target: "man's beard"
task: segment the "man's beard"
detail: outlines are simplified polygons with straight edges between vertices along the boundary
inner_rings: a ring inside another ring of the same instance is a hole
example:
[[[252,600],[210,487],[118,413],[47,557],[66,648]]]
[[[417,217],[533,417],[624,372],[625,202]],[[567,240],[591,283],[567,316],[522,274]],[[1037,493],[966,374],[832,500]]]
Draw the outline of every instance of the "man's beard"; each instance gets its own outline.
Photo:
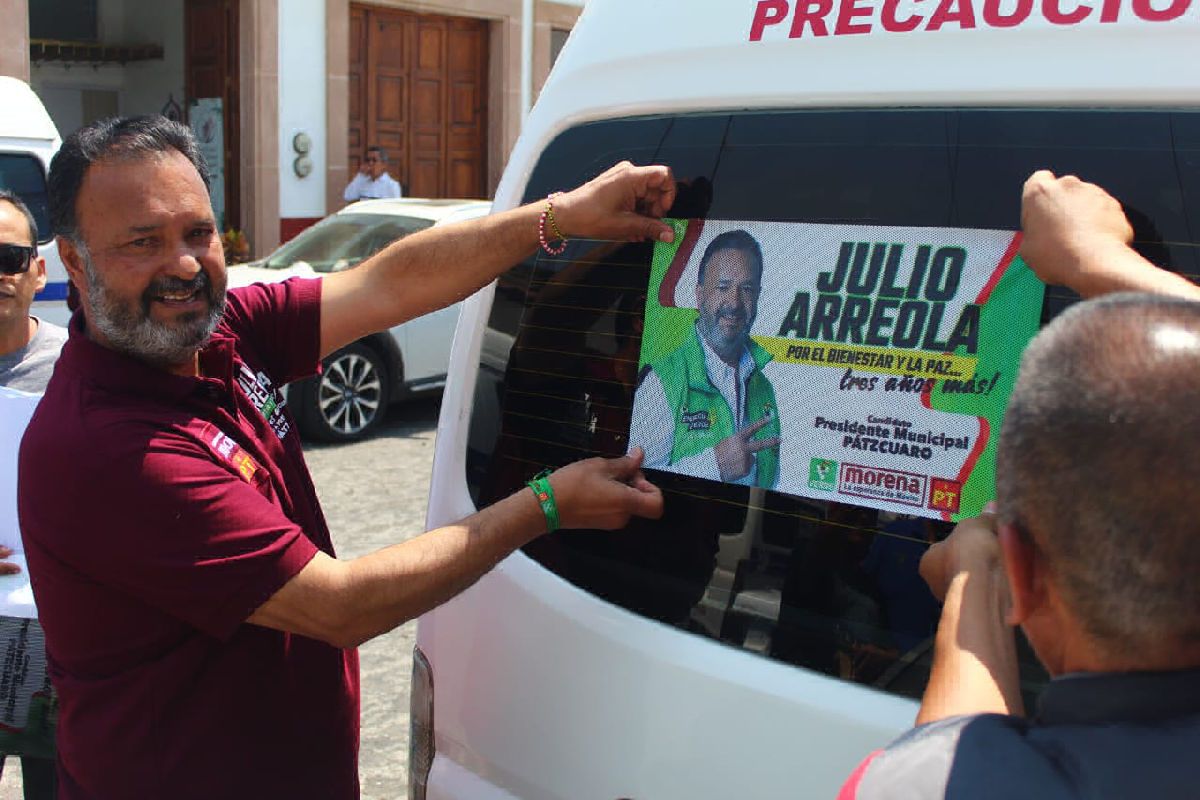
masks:
[[[716,315],[710,319],[702,313],[699,319],[701,332],[710,347],[720,355],[725,356],[734,354],[746,345],[752,319],[743,314],[718,311]],[[739,328],[737,332],[727,336],[721,329],[720,323],[725,317],[737,323]]]
[[[80,247],[88,288],[89,321],[112,348],[162,368],[187,362],[205,345],[223,316],[226,300],[224,291],[218,296],[206,272],[201,271],[190,282],[172,277],[159,278],[152,282],[143,293],[138,304],[127,304],[113,296],[96,269],[86,249]],[[184,292],[198,292],[209,301],[208,312],[186,315],[171,325],[158,322],[149,317],[150,304],[155,296]]]

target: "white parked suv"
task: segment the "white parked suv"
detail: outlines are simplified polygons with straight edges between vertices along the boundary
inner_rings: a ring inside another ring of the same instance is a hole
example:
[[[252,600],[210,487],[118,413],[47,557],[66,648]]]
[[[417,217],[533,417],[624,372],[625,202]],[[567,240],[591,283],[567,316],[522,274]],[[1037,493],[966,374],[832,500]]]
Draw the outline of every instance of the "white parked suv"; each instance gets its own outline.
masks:
[[[321,375],[290,385],[287,397],[302,433],[310,438],[338,442],[361,438],[381,421],[388,404],[415,393],[441,388],[444,384],[451,345],[460,310],[459,303],[350,344],[325,359]],[[229,267],[230,288],[258,282],[277,282],[296,276],[313,277],[349,269],[397,239],[438,224],[487,215],[490,208],[488,201],[444,199],[361,200],[307,229],[263,260]]]

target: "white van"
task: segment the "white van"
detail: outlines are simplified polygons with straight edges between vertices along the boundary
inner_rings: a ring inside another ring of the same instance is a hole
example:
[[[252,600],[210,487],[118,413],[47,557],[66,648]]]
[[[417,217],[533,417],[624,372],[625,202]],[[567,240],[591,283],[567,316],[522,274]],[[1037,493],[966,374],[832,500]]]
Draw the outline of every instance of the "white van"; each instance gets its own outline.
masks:
[[[60,258],[50,224],[47,183],[50,162],[61,144],[59,132],[40,100],[28,84],[16,78],[0,76],[0,187],[12,191],[22,198],[33,214],[38,227],[38,254],[45,258],[48,275],[47,285],[35,298],[31,314],[65,327],[71,316],[66,306],[67,290],[67,275]]]
[[[1144,256],[1195,279],[1200,270],[1200,70],[1195,69],[1200,6],[1193,0],[767,0],[754,2],[591,0],[574,30],[508,164],[494,206],[502,210],[577,185],[622,159],[670,165],[684,185],[672,217],[1017,231],[1021,185],[1037,167],[1082,175],[1124,201]],[[915,571],[926,540],[945,534],[948,525],[652,471],[666,498],[666,516],[613,533],[568,531],[543,537],[507,559],[471,589],[419,621],[412,698],[412,798],[636,799],[832,798],[859,760],[911,725],[928,671],[937,608]],[[624,453],[652,247],[573,242],[563,257],[532,256],[468,302],[459,323],[441,415],[428,515],[429,526],[446,524],[522,487],[535,471],[585,457]],[[1065,289],[1046,290],[1043,322],[1074,299]],[[1032,694],[1044,679],[1026,652],[1022,678]]]

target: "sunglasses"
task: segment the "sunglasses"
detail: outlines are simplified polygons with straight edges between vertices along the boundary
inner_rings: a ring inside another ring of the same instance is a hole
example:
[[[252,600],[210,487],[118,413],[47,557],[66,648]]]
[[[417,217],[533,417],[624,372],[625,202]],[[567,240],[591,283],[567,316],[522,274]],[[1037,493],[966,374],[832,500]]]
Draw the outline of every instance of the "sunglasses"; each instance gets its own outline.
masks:
[[[36,247],[12,244],[0,244],[0,274],[11,275],[18,275],[28,271],[33,257],[36,253]]]

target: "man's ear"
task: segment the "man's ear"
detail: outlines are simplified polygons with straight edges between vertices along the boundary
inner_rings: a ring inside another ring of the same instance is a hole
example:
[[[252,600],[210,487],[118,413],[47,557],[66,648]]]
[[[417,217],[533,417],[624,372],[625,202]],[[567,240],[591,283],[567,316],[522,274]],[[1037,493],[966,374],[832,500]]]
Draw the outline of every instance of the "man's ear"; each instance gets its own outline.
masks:
[[[58,252],[72,282],[77,286],[86,285],[85,272],[81,255],[70,240],[60,236],[56,239],[58,247]]]
[[[86,278],[86,272],[82,255],[71,241],[63,237],[57,237],[57,243],[60,257],[67,271],[69,278],[67,304],[68,309],[73,312],[79,309],[83,304],[82,298],[88,284]]]
[[[40,256],[34,256],[30,267],[36,271],[36,282],[35,293],[40,292],[45,288],[47,281],[47,273],[45,265],[45,259]]]
[[[1002,559],[1011,592],[1010,607],[1006,615],[1006,622],[1011,625],[1021,625],[1029,619],[1048,602],[1045,580],[1045,567],[1038,550],[1030,538],[1012,523],[1001,523],[998,527],[998,537],[1002,553]]]

